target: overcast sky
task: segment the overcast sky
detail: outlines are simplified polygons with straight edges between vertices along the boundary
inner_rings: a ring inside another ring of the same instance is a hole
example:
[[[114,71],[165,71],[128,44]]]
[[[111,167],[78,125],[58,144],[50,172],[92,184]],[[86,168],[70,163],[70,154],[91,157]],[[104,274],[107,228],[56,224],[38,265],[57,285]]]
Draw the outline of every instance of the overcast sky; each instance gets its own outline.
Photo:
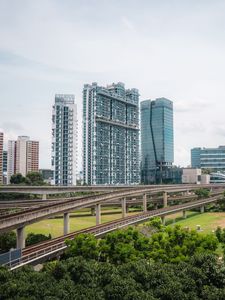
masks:
[[[84,83],[98,82],[100,86],[120,81],[124,82],[127,88],[139,88],[140,100],[164,97],[174,101],[175,164],[185,166],[190,163],[190,148],[197,146],[214,147],[225,144],[225,0],[136,0],[86,0],[0,0],[0,128],[5,134],[5,140],[16,139],[18,135],[28,135],[33,139],[40,140],[40,167],[46,168],[50,167],[51,129],[51,112],[55,93],[74,93],[78,107],[79,129],[79,142],[81,146],[82,98],[82,88]],[[81,149],[78,157],[81,165]]]

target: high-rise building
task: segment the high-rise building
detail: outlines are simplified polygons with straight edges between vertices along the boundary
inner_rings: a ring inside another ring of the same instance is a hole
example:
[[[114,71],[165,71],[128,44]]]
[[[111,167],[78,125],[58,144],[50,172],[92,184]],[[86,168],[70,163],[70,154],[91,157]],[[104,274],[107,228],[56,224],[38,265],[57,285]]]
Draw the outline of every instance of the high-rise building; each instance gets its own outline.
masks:
[[[172,164],[174,160],[174,148],[173,125],[173,102],[165,98],[159,98],[153,101],[151,100],[146,100],[141,102],[141,181],[145,184],[165,182],[169,182],[170,178],[168,178],[168,169],[172,167]]]
[[[3,140],[4,136],[2,132],[0,132],[0,184],[3,184]]]
[[[7,184],[7,155],[8,155],[7,151],[4,150],[3,153],[3,184]]]
[[[39,168],[39,142],[37,141],[31,141],[29,137],[27,136],[19,136],[16,142],[12,140],[8,141],[7,167],[7,183],[10,183],[10,179],[13,174],[19,173],[23,175],[24,176],[26,176],[28,172],[38,172]]]
[[[27,136],[19,136],[16,143],[16,173],[19,173],[23,175],[24,176],[26,176],[27,172],[27,144],[29,140],[29,137]]]
[[[26,172],[38,172],[39,170],[39,142],[37,141],[29,141],[31,140],[27,141],[27,168]]]
[[[216,148],[195,148],[191,149],[191,166],[194,167],[199,167],[202,169],[209,169],[209,170],[214,172],[219,171],[225,171],[225,146],[220,146]]]
[[[75,103],[75,99],[74,95],[64,94],[56,94],[55,97],[55,103],[53,107],[52,118],[52,160],[53,180],[53,184],[58,185],[68,186],[72,185],[76,185],[77,153],[77,107]]]
[[[11,176],[16,173],[16,143],[18,143],[14,140],[9,140],[8,142],[7,165],[7,184],[11,183],[10,182]]]
[[[84,85],[83,94],[83,177],[84,183],[89,185],[114,184],[138,184],[140,180],[139,173],[139,93],[137,89],[125,89],[124,83],[119,83],[104,87],[98,86],[97,83],[88,84]]]

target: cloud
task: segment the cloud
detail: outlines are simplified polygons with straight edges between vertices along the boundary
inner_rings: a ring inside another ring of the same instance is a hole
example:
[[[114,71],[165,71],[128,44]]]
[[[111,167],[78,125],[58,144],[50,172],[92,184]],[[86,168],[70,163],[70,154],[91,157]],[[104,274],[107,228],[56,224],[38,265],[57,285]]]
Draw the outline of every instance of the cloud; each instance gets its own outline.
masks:
[[[134,24],[125,16],[124,15],[121,19],[122,23],[126,29],[127,28],[129,30],[134,31],[135,29]]]

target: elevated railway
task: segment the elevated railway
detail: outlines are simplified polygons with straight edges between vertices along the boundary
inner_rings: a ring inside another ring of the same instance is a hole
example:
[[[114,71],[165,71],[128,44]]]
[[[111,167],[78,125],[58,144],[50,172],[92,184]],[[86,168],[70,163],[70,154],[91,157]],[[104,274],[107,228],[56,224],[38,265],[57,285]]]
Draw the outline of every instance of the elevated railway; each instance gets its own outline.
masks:
[[[22,257],[18,260],[11,262],[9,266],[11,270],[13,270],[24,265],[29,264],[37,264],[38,262],[42,262],[50,258],[56,257],[61,254],[66,248],[65,239],[73,239],[77,235],[81,233],[91,233],[98,237],[104,236],[107,233],[126,226],[138,224],[146,221],[156,216],[160,217],[164,217],[170,214],[173,214],[177,212],[189,210],[195,208],[203,207],[206,205],[217,201],[223,199],[223,195],[218,195],[216,196],[204,199],[192,201],[191,203],[186,203],[163,208],[145,212],[113,221],[102,224],[85,229],[73,232],[66,235],[25,248],[22,251]]]

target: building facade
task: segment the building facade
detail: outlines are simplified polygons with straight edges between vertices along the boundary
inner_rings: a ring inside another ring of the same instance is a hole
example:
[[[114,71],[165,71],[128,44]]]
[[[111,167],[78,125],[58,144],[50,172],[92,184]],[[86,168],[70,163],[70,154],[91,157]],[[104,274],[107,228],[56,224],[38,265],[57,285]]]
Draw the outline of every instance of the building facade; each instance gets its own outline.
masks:
[[[67,186],[76,185],[77,156],[77,107],[75,103],[75,99],[74,95],[64,94],[56,94],[55,97],[55,103],[53,107],[52,118],[52,156],[53,184],[58,185]]]
[[[18,143],[14,140],[9,140],[8,143],[7,160],[7,184],[11,183],[10,182],[11,176],[16,173],[16,143]]]
[[[13,174],[17,174],[19,173],[23,175],[24,176],[26,176],[28,172],[38,172],[39,170],[39,142],[37,141],[33,141],[27,136],[19,136],[17,140],[16,141],[12,140],[8,141],[7,162],[7,181],[8,185],[10,183],[10,179]]]
[[[201,149],[200,147],[196,147],[196,148],[191,149],[191,167],[194,168],[201,168],[201,162],[200,157],[201,153]]]
[[[7,151],[3,150],[3,184],[7,184],[7,155],[8,155]]]
[[[89,185],[118,184],[138,184],[140,180],[139,173],[139,93],[137,89],[125,89],[124,83],[119,83],[104,87],[98,86],[97,83],[88,84],[84,85],[83,94],[83,177],[84,183]]]
[[[0,133],[0,184],[3,184],[3,143],[4,135],[1,131]]]
[[[146,100],[141,102],[141,181],[145,184],[158,183],[169,180],[168,175],[168,169],[172,167],[172,164],[174,160],[174,146],[173,123],[173,102],[165,98],[159,98],[153,101],[151,100]]]
[[[194,167],[198,166],[202,169],[208,169],[211,171],[209,172],[225,171],[225,146],[220,146],[217,148],[195,148],[191,149],[191,166]]]

